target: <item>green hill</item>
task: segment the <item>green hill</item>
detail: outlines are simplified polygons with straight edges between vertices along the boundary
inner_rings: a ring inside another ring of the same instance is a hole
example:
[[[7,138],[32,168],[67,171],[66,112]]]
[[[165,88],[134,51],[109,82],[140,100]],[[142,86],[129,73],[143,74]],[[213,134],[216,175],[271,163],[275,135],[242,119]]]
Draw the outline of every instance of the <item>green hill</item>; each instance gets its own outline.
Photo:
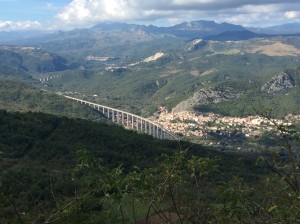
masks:
[[[18,69],[16,68],[11,68],[5,65],[0,65],[0,78],[12,79],[16,80],[20,80],[28,82],[32,82],[33,80],[32,76],[26,72]]]
[[[15,80],[0,79],[0,109],[4,109],[10,111],[17,111],[26,112],[30,111],[35,112],[42,112],[54,115],[88,119],[95,120],[101,120],[101,115],[95,111],[90,108],[81,105],[75,102],[72,102],[63,97],[53,93],[44,91]]]
[[[51,81],[48,85],[51,89],[55,89],[59,91],[69,91],[82,93],[80,97],[84,95],[104,104],[119,108],[146,116],[150,116],[160,106],[166,106],[170,109],[174,108],[178,103],[191,97],[195,92],[211,88],[221,90],[228,87],[236,90],[242,92],[243,97],[231,101],[232,104],[239,104],[239,108],[244,103],[255,101],[257,104],[260,97],[260,88],[274,76],[287,69],[295,68],[300,64],[296,61],[298,57],[284,56],[278,57],[261,54],[252,54],[246,53],[242,54],[224,49],[218,49],[225,52],[218,54],[212,52],[219,48],[226,48],[226,43],[210,43],[197,50],[194,50],[183,53],[168,52],[162,57],[153,62],[139,64],[120,71],[108,71],[101,69],[79,70],[75,72],[71,71],[66,71],[61,73],[61,78]],[[218,105],[208,105],[206,110],[217,111],[212,108],[225,106],[229,103],[223,102]],[[228,112],[227,115],[243,115],[240,111],[237,113]],[[287,111],[294,111],[294,108],[287,108]],[[284,93],[282,92],[277,94],[283,97]],[[225,115],[220,108],[219,112]],[[97,98],[92,96],[97,94]]]
[[[64,203],[74,197],[74,190],[81,191],[80,186],[80,182],[72,181],[72,171],[76,164],[76,152],[79,150],[86,150],[92,153],[95,158],[101,157],[105,165],[109,167],[114,167],[122,164],[128,170],[137,165],[141,167],[146,167],[153,166],[157,157],[164,153],[169,154],[178,149],[178,142],[173,142],[156,140],[149,136],[139,135],[130,131],[126,131],[122,128],[101,123],[96,123],[78,119],[74,120],[66,118],[61,118],[50,115],[39,113],[10,113],[0,110],[0,150],[1,154],[0,173],[1,182],[0,191],[0,223],[17,222],[17,217],[8,199],[13,201],[19,212],[25,214],[22,219],[38,218],[40,212],[44,218],[48,215],[56,208],[55,203],[50,192],[54,193],[58,203]],[[195,148],[200,154],[207,155],[213,154],[199,146]],[[182,147],[186,147],[185,143]],[[39,210],[43,207],[43,211]]]
[[[44,48],[12,46],[0,46],[0,223],[96,223],[161,223],[163,219],[167,223],[299,223],[300,189],[299,170],[299,130],[293,126],[278,126],[281,132],[264,133],[261,139],[257,138],[249,143],[256,153],[245,152],[242,145],[238,152],[222,152],[197,144],[181,141],[159,140],[147,135],[128,130],[104,120],[99,112],[64,98],[61,93],[121,109],[145,116],[151,116],[161,106],[165,106],[170,110],[177,107],[182,102],[193,102],[194,96],[198,96],[198,101],[191,105],[196,111],[209,112],[233,116],[247,116],[273,108],[273,117],[291,113],[300,114],[300,71],[299,67],[300,53],[300,38],[296,36],[271,37],[242,40],[238,34],[238,41],[217,41],[187,38],[197,37],[200,28],[211,27],[210,34],[216,34],[225,30],[244,30],[239,26],[198,21],[190,23],[185,23],[169,28],[120,24],[102,24],[89,29],[80,29],[27,40],[22,43],[39,44]],[[233,135],[229,133],[220,138],[222,145],[227,137],[234,142],[244,141],[244,135]],[[38,82],[39,77],[55,77],[46,81]],[[209,96],[202,101],[201,94]],[[156,215],[159,221],[152,222]],[[163,55],[157,59],[154,55]],[[219,36],[224,40],[224,33]]]
[[[67,60],[57,55],[48,52],[39,48],[34,47],[14,46],[0,46],[0,66],[4,66],[26,72],[30,74],[43,73],[66,70],[69,66]]]
[[[263,113],[265,109],[266,110],[272,110],[272,116],[279,117],[285,116],[287,113],[299,114],[300,108],[300,103],[299,99],[300,93],[300,68],[295,69],[288,69],[284,72],[289,75],[293,81],[293,87],[286,89],[284,87],[284,83],[278,84],[277,88],[279,88],[278,91],[268,93],[262,92],[262,85],[268,82],[260,83],[256,81],[248,82],[242,82],[238,83],[230,81],[219,84],[217,87],[221,89],[225,87],[234,87],[234,88],[245,92],[244,95],[237,99],[235,99],[225,102],[214,104],[210,104],[200,105],[196,107],[196,110],[203,112],[213,112],[224,115],[235,116],[247,116],[259,113]],[[276,74],[275,78],[280,74]]]
[[[17,78],[32,80],[31,76],[38,78],[55,76],[55,78],[39,84],[35,82],[41,88],[58,92],[80,93],[75,96],[146,116],[151,116],[161,106],[165,106],[170,110],[181,102],[190,98],[197,92],[211,89],[225,92],[230,88],[241,93],[238,98],[216,104],[194,105],[199,111],[209,111],[234,116],[245,116],[253,113],[245,104],[259,105],[263,96],[268,105],[285,104],[284,110],[280,110],[280,114],[294,112],[298,110],[297,98],[299,94],[297,88],[277,93],[272,96],[264,97],[260,90],[263,85],[280,72],[299,67],[299,36],[269,37],[235,41],[215,41],[198,39],[188,40],[174,36],[148,33],[142,30],[146,27],[128,26],[122,31],[123,24],[118,24],[110,31],[111,23],[106,25],[85,30],[75,30],[68,32],[61,32],[49,36],[51,41],[40,40],[42,44],[43,49],[27,47],[12,47],[8,50],[1,50],[0,57],[2,64],[2,76],[13,76]],[[143,61],[157,53],[163,54],[163,56],[152,61]],[[193,23],[196,27],[202,23]],[[183,28],[190,24],[182,24]],[[288,101],[292,103],[284,103]]]
[[[0,176],[1,180],[0,193],[0,223],[30,223],[34,220],[39,223],[44,223],[50,221],[56,223],[92,223],[107,222],[122,223],[122,217],[119,209],[121,204],[127,212],[124,219],[130,223],[131,199],[136,191],[136,213],[138,220],[146,216],[147,203],[151,200],[152,194],[156,195],[154,200],[160,202],[159,207],[168,211],[174,211],[173,205],[169,204],[170,196],[167,185],[174,189],[173,194],[185,219],[190,212],[202,211],[202,215],[195,219],[196,223],[200,220],[207,220],[206,214],[216,223],[228,223],[228,219],[238,224],[240,219],[247,220],[249,216],[244,213],[251,205],[251,209],[258,209],[262,207],[266,209],[250,215],[258,220],[292,220],[298,216],[295,211],[298,202],[288,197],[291,191],[286,188],[282,193],[283,185],[266,172],[264,165],[255,165],[258,161],[251,155],[228,154],[220,153],[198,145],[192,145],[186,142],[180,142],[155,140],[150,136],[127,131],[120,127],[78,119],[72,119],[39,113],[10,113],[0,110],[0,117]],[[270,208],[269,199],[278,205],[275,211],[270,215],[264,211]],[[273,179],[266,187],[264,180],[265,175]],[[195,185],[193,173],[198,179],[200,185]],[[292,203],[293,207],[286,211],[286,205]],[[176,152],[187,149],[187,155]],[[281,213],[292,212],[290,216],[286,216]],[[238,213],[228,215],[228,211],[234,211]],[[239,200],[237,207],[232,205]],[[253,191],[259,186],[260,191]],[[277,197],[280,192],[282,197]]]

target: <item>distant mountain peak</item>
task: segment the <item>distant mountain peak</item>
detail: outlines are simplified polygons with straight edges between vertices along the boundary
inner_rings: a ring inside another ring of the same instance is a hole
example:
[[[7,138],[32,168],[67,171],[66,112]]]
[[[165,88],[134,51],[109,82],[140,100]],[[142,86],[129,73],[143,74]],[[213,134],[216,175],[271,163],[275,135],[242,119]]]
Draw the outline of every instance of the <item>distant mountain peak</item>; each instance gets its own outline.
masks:
[[[183,23],[168,27],[159,27],[152,25],[147,26],[145,25],[132,24],[113,22],[115,23],[101,23],[97,25],[92,28],[93,30],[104,31],[143,31],[148,33],[163,34],[167,34],[191,39],[196,38],[202,37],[210,35],[215,35],[223,32],[230,31],[242,31],[246,29],[243,26],[226,23],[217,23],[213,21],[199,20],[195,21],[183,22]]]
[[[200,20],[196,20],[196,21],[185,22],[169,27],[172,28],[201,28],[211,26],[216,26],[221,25],[213,21]]]
[[[94,29],[98,29],[102,31],[122,30],[132,30],[145,29],[146,27],[145,25],[131,24],[116,22],[110,23],[106,22],[104,23],[100,23],[91,28]]]
[[[237,31],[228,31],[215,35],[205,37],[206,40],[224,41],[232,41],[245,40],[259,37],[263,37],[263,35],[257,34],[248,30],[239,30]]]
[[[299,34],[300,32],[300,23],[286,23],[288,24],[283,24],[275,26],[268,27],[262,28],[256,28],[250,27],[246,29],[248,29],[254,32],[259,33],[270,34],[274,35],[293,34]]]
[[[242,31],[246,30],[245,28],[239,25],[237,25],[226,23],[217,23],[213,21],[199,20],[196,21],[186,22],[170,27],[169,28],[170,30],[177,31],[175,30],[183,31],[188,32],[186,31],[193,32],[197,32],[198,36],[194,34],[192,37],[194,38],[197,37],[202,37],[206,36],[219,34],[228,31]]]
[[[129,34],[125,37],[129,38],[129,35],[138,36],[139,40],[146,40],[155,38],[159,38],[167,36],[170,36],[182,38],[189,40],[197,38],[202,38],[207,36],[216,35],[225,32],[242,31],[246,30],[243,26],[226,23],[217,23],[213,21],[199,20],[194,21],[186,22],[174,26],[166,27],[160,27],[152,25],[147,26],[138,24],[132,24],[117,22],[106,22],[100,23],[91,28],[77,29],[69,31],[57,32],[47,35],[35,38],[26,39],[21,41],[20,44],[25,44],[34,42],[39,44],[43,42],[61,41],[65,41],[68,39],[72,39],[73,43],[76,38],[80,43],[81,39],[85,43],[91,40],[89,44],[93,44],[93,41],[99,38],[99,34],[110,35],[113,33],[113,37],[120,40],[124,39],[124,33]]]

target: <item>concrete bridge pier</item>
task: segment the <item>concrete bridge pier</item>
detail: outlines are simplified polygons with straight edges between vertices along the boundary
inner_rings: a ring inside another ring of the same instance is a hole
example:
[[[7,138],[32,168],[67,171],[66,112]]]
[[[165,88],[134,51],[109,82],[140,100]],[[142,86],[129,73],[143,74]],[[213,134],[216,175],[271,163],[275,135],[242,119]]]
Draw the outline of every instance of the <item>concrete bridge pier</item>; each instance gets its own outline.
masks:
[[[88,106],[93,108],[98,111],[103,113],[107,118],[120,125],[123,125],[124,127],[133,129],[143,133],[148,134],[154,137],[154,138],[165,139],[169,139],[178,140],[178,137],[170,132],[159,125],[149,120],[133,114],[120,110],[109,107],[103,105],[97,104],[83,100],[67,96],[64,96],[67,98]],[[50,78],[48,77],[47,77],[48,80]],[[46,81],[46,77],[45,80]]]
[[[135,121],[135,129],[138,130],[138,118],[136,118]]]
[[[127,117],[126,120],[126,127],[129,128],[129,115],[127,113],[126,116]]]
[[[149,123],[149,128],[148,132],[149,130],[148,134],[152,136],[153,136],[152,129],[152,125],[153,124]]]
[[[114,112],[113,110],[110,110],[111,115],[110,113],[110,115],[113,122],[115,121]]]
[[[140,126],[141,130],[140,130],[143,134],[144,132],[144,123],[142,119],[141,120],[141,125],[140,123],[141,127]]]
[[[125,116],[123,112],[121,114],[121,120],[123,127],[125,124]]]
[[[146,134],[148,134],[148,122],[146,121],[144,121],[144,126],[145,124],[144,129],[145,127],[144,132]]]
[[[132,129],[134,129],[134,119],[132,114],[131,116],[131,121]]]
[[[121,123],[120,122],[119,111],[116,112],[117,124]]]

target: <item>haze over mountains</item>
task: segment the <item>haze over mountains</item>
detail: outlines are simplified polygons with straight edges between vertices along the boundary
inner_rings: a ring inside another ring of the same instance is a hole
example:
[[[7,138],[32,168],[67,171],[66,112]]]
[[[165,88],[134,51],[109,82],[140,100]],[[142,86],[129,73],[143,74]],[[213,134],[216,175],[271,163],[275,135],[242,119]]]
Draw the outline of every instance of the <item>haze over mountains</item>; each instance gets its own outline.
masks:
[[[134,31],[145,32],[149,34],[158,35],[166,34],[184,38],[191,38],[189,39],[207,37],[221,34],[225,32],[227,33],[242,31],[251,31],[257,34],[279,35],[280,34],[300,34],[300,23],[286,24],[277,26],[262,28],[255,28],[251,27],[247,28],[241,26],[228,23],[216,23],[213,21],[208,21],[200,20],[196,21],[186,22],[168,27],[159,27],[151,25],[148,26],[144,25],[121,23],[101,23],[91,28],[77,29],[70,31],[62,31],[56,32],[46,31],[0,31],[0,43],[13,44],[27,44],[34,43],[36,44],[48,39],[58,38],[68,34],[76,36],[81,35],[84,37],[84,33],[95,34],[98,32],[127,31]],[[251,37],[254,37],[253,33]]]
[[[298,23],[287,23],[289,24],[284,24],[270,27],[262,28],[246,28],[249,30],[257,33],[270,34],[299,34],[300,28],[300,24]]]
[[[10,73],[16,77],[30,77],[38,82],[47,78],[52,81],[45,83],[48,89],[63,92],[77,92],[83,95],[97,96],[97,100],[104,101],[108,104],[141,114],[149,116],[161,105],[166,106],[171,109],[200,92],[205,94],[209,92],[216,93],[229,99],[216,104],[208,103],[220,101],[212,99],[207,101],[205,108],[196,100],[190,108],[195,107],[202,110],[241,116],[249,114],[251,110],[243,110],[243,102],[252,99],[256,101],[264,94],[257,90],[272,78],[288,69],[295,69],[299,66],[298,61],[300,50],[298,34],[272,34],[254,33],[241,26],[225,23],[218,24],[212,21],[192,21],[169,27],[160,27],[121,23],[102,23],[88,29],[76,29],[69,31],[60,31],[50,34],[14,41],[10,41],[10,45],[3,45],[0,50],[0,68],[5,71],[2,75],[7,77],[7,70],[14,71]],[[295,93],[286,95],[294,103],[298,88],[291,90]],[[294,111],[298,108],[297,104],[290,103],[288,111]],[[237,97],[225,97],[229,90],[235,92]],[[287,93],[283,91],[271,97],[278,99]],[[282,25],[281,30],[285,27],[291,25]],[[20,46],[9,46],[16,43]],[[246,83],[242,87],[240,83]]]

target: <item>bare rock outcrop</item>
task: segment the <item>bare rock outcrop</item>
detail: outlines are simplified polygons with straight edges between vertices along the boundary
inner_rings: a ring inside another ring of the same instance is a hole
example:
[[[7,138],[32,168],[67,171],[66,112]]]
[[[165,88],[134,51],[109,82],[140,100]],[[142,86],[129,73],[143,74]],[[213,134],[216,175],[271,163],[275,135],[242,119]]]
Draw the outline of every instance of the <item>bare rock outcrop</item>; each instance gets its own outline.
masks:
[[[278,75],[277,75],[274,77],[268,82],[262,86],[261,91],[268,94],[277,92],[290,89],[294,87],[295,87],[295,82],[292,76],[284,72],[282,72]]]
[[[203,89],[194,93],[194,95],[190,98],[177,104],[173,109],[173,112],[189,111],[193,111],[195,106],[203,104],[216,103],[218,103],[230,100],[241,96],[243,94],[240,92],[230,88],[227,88],[221,91],[219,90],[215,90],[210,88],[208,89]]]
[[[202,39],[197,38],[187,44],[187,49],[185,50],[190,51],[197,50],[203,47],[208,43]]]

